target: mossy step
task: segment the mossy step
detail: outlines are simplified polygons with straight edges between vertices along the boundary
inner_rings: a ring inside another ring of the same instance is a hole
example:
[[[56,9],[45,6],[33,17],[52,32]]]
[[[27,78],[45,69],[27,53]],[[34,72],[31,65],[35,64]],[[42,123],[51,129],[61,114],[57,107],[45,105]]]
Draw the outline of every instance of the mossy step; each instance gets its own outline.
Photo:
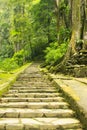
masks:
[[[8,91],[9,95],[11,93],[47,93],[45,92],[50,93],[57,93],[57,91],[56,90],[46,89],[47,90],[43,89],[45,90],[41,89],[36,90],[38,89],[34,90],[36,89],[29,90],[25,90],[19,89],[21,90],[10,90]]]
[[[30,86],[28,85],[37,86],[42,86],[42,87],[50,85],[48,86],[52,86],[53,85],[49,82],[43,82],[45,81],[41,82],[40,81],[36,82],[32,81],[33,82],[26,81],[28,82],[24,81],[16,81],[15,83],[16,87],[19,83],[19,85],[23,85]]]
[[[67,104],[69,103],[63,102],[29,102],[31,103],[27,102],[10,102],[8,103],[2,103],[0,104],[0,108],[23,108],[36,109],[43,109],[41,108],[50,109],[67,109],[69,105]]]
[[[44,88],[40,87],[34,87],[30,86],[28,87],[24,86],[26,87],[20,87],[22,86],[18,87],[14,86],[16,87],[11,87],[10,91],[11,90],[18,90],[16,91],[21,90],[32,90],[30,91],[34,90],[38,90],[36,91],[40,90],[44,90],[48,91],[53,90],[57,90],[53,87],[42,87]]]
[[[60,130],[64,129],[65,130],[72,129],[76,130],[78,129],[82,130],[81,127],[80,122],[77,120],[73,118],[31,118],[33,119],[29,118],[15,118],[17,119],[13,118],[9,118],[9,121],[8,118],[3,118],[1,119],[0,120],[0,129],[3,130],[25,130],[23,129],[28,130],[30,129],[35,130],[55,130],[59,129]]]
[[[59,93],[14,93],[10,94],[6,94],[2,96],[5,97],[22,97],[20,98],[26,97],[39,98],[53,97],[56,97],[62,95]]]
[[[7,108],[3,109],[5,108],[0,108],[0,118],[28,118],[43,117],[48,117],[46,118],[51,117],[64,118],[65,116],[65,118],[69,117],[73,117],[74,113],[72,110],[68,109],[64,110],[65,109],[37,109],[37,112],[36,109],[23,109],[11,108]]]
[[[21,88],[26,89],[55,89],[55,87],[47,86],[38,86],[40,85],[37,86],[33,85],[35,86],[29,85],[24,84],[26,85],[24,85],[20,84],[22,85],[17,85],[16,87],[16,85],[11,87],[11,89],[17,89]]]
[[[12,98],[13,97],[1,98],[0,100],[1,104],[3,102],[60,102],[65,100],[63,99],[65,98],[61,97],[57,96],[59,97],[54,97],[50,98],[52,97],[48,98],[16,98],[18,97]]]
[[[28,76],[24,77],[19,76],[19,79],[18,77],[17,81],[26,80],[32,81],[35,80],[39,80],[39,82],[46,81],[44,82],[48,81],[47,82],[49,81],[44,77],[32,77]]]
[[[33,81],[34,82],[38,82],[38,78],[20,78],[16,81],[20,81],[25,82],[25,81],[32,82]],[[43,81],[47,82],[43,79],[39,79],[40,82],[45,82]]]
[[[42,78],[44,77],[40,74],[34,74],[28,75],[30,74],[23,74],[25,73],[21,74],[19,78]]]
[[[38,76],[34,75],[36,76],[31,76],[27,75],[29,76],[21,76],[16,80],[26,79],[24,80],[29,79],[33,80],[31,79],[43,80],[47,80],[45,79],[41,76],[36,77]]]

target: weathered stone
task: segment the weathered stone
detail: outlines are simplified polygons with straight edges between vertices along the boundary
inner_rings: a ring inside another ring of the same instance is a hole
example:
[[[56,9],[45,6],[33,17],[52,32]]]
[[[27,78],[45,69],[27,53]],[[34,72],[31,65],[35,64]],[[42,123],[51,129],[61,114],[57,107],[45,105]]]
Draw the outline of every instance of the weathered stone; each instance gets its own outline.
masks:
[[[5,124],[0,124],[0,130],[5,130]]]
[[[14,97],[25,98],[29,97],[30,99],[30,97],[33,98],[40,98],[51,97],[55,97],[60,95],[60,93],[44,93],[40,92],[42,93],[12,93],[4,95],[3,97]]]
[[[23,73],[21,75],[13,86],[8,92],[9,93],[4,94],[0,101],[0,130],[59,130],[63,129],[67,130],[69,129],[82,130],[80,127],[80,122],[76,119],[72,118],[74,117],[74,113],[70,108],[69,110],[69,105],[64,99],[61,93],[57,91],[56,90],[52,83],[48,81],[41,75],[43,74],[37,74],[37,68],[33,66],[33,71],[31,66],[30,68]],[[33,72],[35,74],[30,74]],[[29,77],[29,82],[28,80]],[[27,75],[27,79],[26,77]],[[39,79],[39,83],[38,81]]]
[[[23,130],[24,127],[23,124],[7,124],[6,126],[6,130]]]
[[[42,98],[17,98],[13,97],[1,98],[2,102],[6,103],[7,102],[57,102],[64,101],[64,98],[59,96],[58,97],[54,97]]]
[[[9,108],[5,109],[1,108],[3,109],[0,108],[0,118],[25,118],[40,117],[71,117],[75,114],[74,113],[72,110],[67,109],[63,110],[65,109],[37,109],[37,112],[36,109],[16,109],[18,108],[11,109]]]
[[[42,93],[40,92],[44,93],[48,92],[49,93],[56,93],[58,91],[50,89],[46,88],[48,89],[38,89],[34,90],[36,89],[28,90],[21,90],[23,89],[19,90],[11,90],[8,92],[9,94],[12,93]]]
[[[58,119],[52,122],[53,124],[57,126],[58,125],[62,127],[60,128],[67,129],[75,129],[76,127],[76,129],[81,127],[79,124],[81,123],[77,120],[72,118],[68,118],[66,119]]]
[[[80,50],[80,52],[75,55],[74,54],[66,64],[65,67],[66,65],[65,69],[66,67],[65,73],[70,74],[76,77],[86,77],[87,75],[87,50]]]

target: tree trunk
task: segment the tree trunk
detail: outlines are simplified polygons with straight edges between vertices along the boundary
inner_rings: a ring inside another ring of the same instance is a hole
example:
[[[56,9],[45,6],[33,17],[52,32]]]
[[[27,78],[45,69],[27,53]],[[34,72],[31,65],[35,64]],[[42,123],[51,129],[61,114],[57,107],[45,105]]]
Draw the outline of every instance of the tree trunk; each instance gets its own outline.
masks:
[[[83,34],[84,44],[84,48],[86,51],[87,47],[87,0],[83,0],[83,7],[84,15],[83,20],[84,30]],[[85,4],[84,5],[84,3],[85,3]]]
[[[81,40],[80,39],[81,29],[81,15],[79,14],[81,14],[80,10],[81,12],[80,8],[81,2],[80,0],[73,0],[71,4],[72,4],[71,13],[72,11],[72,33],[70,42],[65,56],[63,62],[63,63],[67,61],[70,57],[71,56],[77,53],[76,46],[77,41]]]
[[[75,46],[77,41],[80,40],[80,36],[81,26],[81,14],[80,16],[81,12],[80,13],[81,9],[80,11],[80,4],[81,6],[80,0],[73,0],[72,3],[72,35],[70,43],[72,54],[76,53],[76,49]]]
[[[72,33],[70,43],[69,43],[67,51],[62,62],[56,66],[55,70],[61,71],[61,69],[62,71],[65,65],[72,55],[75,55],[77,53],[76,46],[77,41],[81,40],[80,39],[81,33],[81,6],[80,8],[81,4],[81,0],[68,0],[68,4],[70,4],[71,10],[71,27]]]
[[[59,20],[60,22],[59,13],[59,6],[60,0],[55,0],[55,11],[57,22],[57,30],[59,30]],[[58,38],[59,40],[59,37]]]

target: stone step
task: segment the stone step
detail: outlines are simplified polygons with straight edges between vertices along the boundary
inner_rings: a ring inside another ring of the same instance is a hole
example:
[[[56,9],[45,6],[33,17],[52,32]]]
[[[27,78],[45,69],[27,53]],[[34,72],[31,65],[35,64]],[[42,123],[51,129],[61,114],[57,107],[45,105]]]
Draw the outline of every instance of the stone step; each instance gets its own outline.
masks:
[[[23,86],[22,85],[20,86],[13,86],[10,88],[11,90],[14,89],[14,90],[17,89],[15,90],[20,89],[26,90],[26,89],[30,90],[34,89],[38,90],[36,89],[43,90],[55,90],[57,88],[53,87],[46,87],[36,86],[32,87],[34,86],[25,86],[27,85]]]
[[[50,117],[65,118],[73,117],[74,116],[74,112],[73,111],[69,109],[64,109],[66,110],[62,109],[36,109],[38,110],[34,109],[25,109],[11,108],[0,108],[0,118],[31,118],[40,117],[38,118],[43,117],[48,117],[46,118]]]
[[[34,86],[32,85],[37,86],[41,86],[42,87],[47,86],[45,87],[49,86],[51,86],[53,85],[49,82],[43,82],[45,81],[41,82],[40,81],[36,82],[33,81],[31,82],[26,81],[28,82],[24,81],[16,81],[14,85],[16,86],[20,85],[24,85],[28,86],[29,85]]]
[[[38,82],[38,79],[38,78],[20,78],[16,81],[22,81],[22,82],[26,81],[31,82],[31,81],[36,82]],[[39,79],[40,81],[40,82],[44,82],[45,81],[46,83],[46,80],[42,79]]]
[[[11,87],[17,87],[15,88],[20,87],[26,87],[30,88],[28,87],[33,88],[56,88],[51,85],[45,85],[37,84],[39,85],[35,84],[23,84],[19,83],[21,84],[15,84]]]
[[[59,97],[54,97],[50,98],[52,97],[48,98],[19,98],[15,97],[15,98],[10,97],[4,98],[0,98],[0,102],[2,103],[3,102],[59,102],[64,101],[64,98],[62,97],[57,96]]]
[[[48,91],[52,90],[50,91],[55,90],[57,90],[53,87],[35,87],[29,86],[25,87],[27,86],[23,87],[22,86],[18,87],[14,86],[16,87],[11,87],[10,90],[39,90],[43,91],[43,90]]]
[[[5,97],[22,97],[20,98],[26,97],[39,98],[53,97],[61,96],[60,95],[60,93],[14,93],[10,94],[6,94],[2,96]]]
[[[31,83],[32,82],[36,82],[43,83],[43,81],[45,85],[46,82],[50,83],[49,80],[48,80],[41,78],[37,79],[39,78],[25,78],[23,79],[19,77],[17,80],[17,82],[24,82],[24,84],[27,80],[28,84],[30,82]],[[39,80],[39,81],[38,82],[38,80]]]
[[[23,72],[22,76],[21,74],[19,78],[42,78],[44,77],[40,74],[34,74],[28,75],[30,74],[24,74]]]
[[[36,109],[43,109],[41,108],[50,109],[67,109],[69,107],[68,103],[64,102],[9,102],[7,103],[2,103],[0,104],[0,108],[23,108]]]
[[[38,89],[27,90],[29,89],[25,90],[19,89],[21,90],[9,90],[8,93],[47,93],[45,92],[50,93],[57,93],[57,91],[56,90],[46,89],[48,90],[40,89],[36,90]]]
[[[18,78],[19,81],[20,79],[38,79],[39,80],[39,79],[44,79],[44,77],[42,75],[37,75],[35,74],[35,75],[33,75],[31,74],[31,75],[28,75],[28,74],[27,75],[24,75],[24,74],[20,75],[20,77]],[[46,79],[45,80],[46,80]]]
[[[60,130],[64,129],[65,130],[70,130],[68,129],[73,130],[73,129],[75,130],[79,129],[82,130],[81,127],[80,123],[77,119],[71,118],[15,118],[17,119],[13,118],[9,118],[9,121],[8,118],[3,118],[1,119],[0,120],[0,130]]]

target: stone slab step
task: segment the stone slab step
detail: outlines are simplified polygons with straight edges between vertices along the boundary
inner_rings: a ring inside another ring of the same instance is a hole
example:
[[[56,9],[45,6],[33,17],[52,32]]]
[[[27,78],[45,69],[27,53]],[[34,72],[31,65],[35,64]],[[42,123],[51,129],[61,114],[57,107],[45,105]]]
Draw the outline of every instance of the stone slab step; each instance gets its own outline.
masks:
[[[44,77],[40,75],[39,76],[35,75],[20,75],[20,78],[19,76],[18,80],[25,79],[36,79],[41,80],[39,79],[44,79]],[[46,80],[46,79],[45,78],[45,80]]]
[[[43,81],[47,82],[43,79],[33,78],[20,78],[16,80],[18,81],[22,81],[23,82],[28,81],[29,82],[33,81],[34,82],[38,82],[39,79],[41,82],[45,82]]]
[[[19,89],[21,90],[9,90],[8,93],[47,93],[45,92],[50,93],[57,93],[57,91],[55,90],[48,89],[46,90],[40,89],[36,90],[38,89],[34,90],[36,89],[28,90],[29,89],[25,90]]]
[[[42,98],[51,97],[55,97],[60,96],[60,93],[14,93],[10,94],[6,94],[2,96],[5,97],[31,97],[38,98],[38,97]]]
[[[31,103],[27,102],[19,102],[21,103],[17,102],[10,102],[8,103],[2,103],[0,104],[0,108],[23,108],[36,109],[44,108],[47,109],[67,109],[69,105],[67,104],[69,103],[63,102],[29,102]]]
[[[26,90],[39,90],[37,89],[42,90],[55,90],[57,88],[53,87],[43,87],[37,86],[38,87],[29,86],[25,86],[27,85],[23,86],[13,86],[9,89],[12,90],[21,90],[19,89]]]
[[[27,86],[23,87],[20,87],[22,86],[18,87],[14,86],[16,87],[11,87],[10,90],[44,90],[48,91],[52,90],[56,90],[56,88],[52,87],[42,87],[44,88],[40,87],[34,87],[30,86],[26,87]]]
[[[34,86],[32,85],[37,86],[41,86],[42,87],[47,86],[45,87],[49,86],[53,86],[52,85],[49,81],[48,83],[46,82],[41,82],[37,81],[39,82],[35,82],[31,81],[33,82],[30,82],[26,81],[28,82],[24,81],[16,81],[14,85],[16,86],[21,85],[26,85],[26,86],[30,85]]]
[[[25,73],[27,74],[24,73],[20,75],[18,79],[24,78],[28,78],[32,79],[33,78],[38,78],[36,79],[40,78],[43,79],[45,78],[45,80],[47,79],[44,77],[46,77],[47,76],[40,74],[29,74]]]
[[[0,108],[0,118],[28,118],[43,117],[48,117],[46,118],[51,117],[64,118],[65,117],[66,118],[73,117],[74,116],[74,112],[73,111],[69,109],[64,109],[66,110],[62,109],[37,109],[37,112],[36,109],[25,109],[11,108]]]
[[[44,77],[40,74],[30,74],[32,75],[27,74],[23,74],[19,76],[21,77],[19,78],[42,78]]]
[[[0,98],[0,103],[5,102],[60,102],[65,100],[63,99],[65,98],[61,97],[57,96],[59,97],[54,97],[50,98],[52,97],[48,98],[19,98],[15,97],[15,98],[10,97],[4,98]]]
[[[72,130],[72,129],[76,130],[79,129],[81,130],[81,126],[79,121],[73,118],[59,118],[61,119],[57,118],[31,118],[33,119],[29,118],[15,118],[17,119],[13,118],[9,118],[9,121],[8,118],[3,118],[1,119],[0,120],[0,130],[25,130],[23,129],[28,130],[32,130],[30,129],[35,130],[60,130],[65,129],[63,130],[67,129],[66,130],[70,129]]]

